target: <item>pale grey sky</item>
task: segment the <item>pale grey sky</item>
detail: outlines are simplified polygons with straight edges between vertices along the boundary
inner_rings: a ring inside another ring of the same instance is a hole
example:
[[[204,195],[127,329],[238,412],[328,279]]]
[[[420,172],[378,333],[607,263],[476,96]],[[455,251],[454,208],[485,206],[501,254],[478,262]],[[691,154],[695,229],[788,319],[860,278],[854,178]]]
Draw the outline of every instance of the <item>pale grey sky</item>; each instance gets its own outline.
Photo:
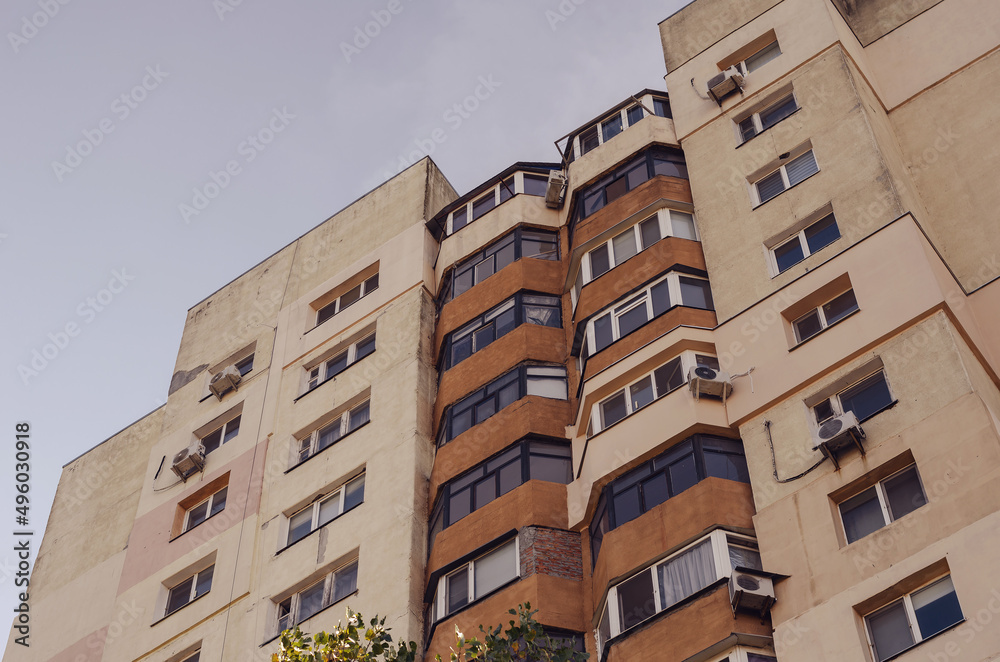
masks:
[[[187,308],[428,152],[461,194],[518,160],[558,161],[554,140],[631,94],[648,87],[662,90],[664,69],[657,24],[687,2],[683,0],[466,0],[368,0],[361,2],[222,0],[160,2],[113,0],[9,0],[0,8],[3,148],[0,152],[0,267],[5,303],[0,391],[3,439],[0,449],[0,526],[1,550],[12,550],[14,528],[14,424],[31,423],[31,524],[36,552],[62,465],[154,409],[165,401]],[[13,614],[16,560],[12,552],[0,551],[0,614]],[[479,89],[470,113],[454,110]]]

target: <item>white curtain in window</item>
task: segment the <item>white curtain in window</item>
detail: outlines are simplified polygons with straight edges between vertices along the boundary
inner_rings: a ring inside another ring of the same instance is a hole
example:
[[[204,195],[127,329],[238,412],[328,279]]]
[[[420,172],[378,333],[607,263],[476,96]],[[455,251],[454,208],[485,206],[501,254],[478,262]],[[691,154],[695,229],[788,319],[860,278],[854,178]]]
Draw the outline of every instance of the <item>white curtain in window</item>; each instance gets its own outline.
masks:
[[[706,540],[686,552],[658,566],[658,575],[663,608],[668,608],[709,585],[716,577],[711,540]]]
[[[517,563],[515,541],[511,542],[493,552],[476,560],[474,574],[474,595],[477,599],[513,579],[517,576]]]

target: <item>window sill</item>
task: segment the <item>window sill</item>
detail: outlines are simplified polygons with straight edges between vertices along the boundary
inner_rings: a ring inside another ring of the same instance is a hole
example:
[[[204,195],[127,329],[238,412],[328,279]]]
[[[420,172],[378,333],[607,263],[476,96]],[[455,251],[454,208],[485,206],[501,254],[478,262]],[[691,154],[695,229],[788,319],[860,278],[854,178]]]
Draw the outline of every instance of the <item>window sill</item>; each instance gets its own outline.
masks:
[[[833,324],[827,326],[816,333],[790,347],[788,351],[791,352],[795,350],[816,338],[821,336],[830,329],[834,328],[841,323],[846,320],[861,312],[860,308],[845,316]]]
[[[194,526],[184,530],[168,540],[168,544],[182,537],[187,533],[194,530],[225,512],[225,507],[217,513],[210,516],[201,522]]]
[[[758,204],[752,206],[751,211],[754,211],[774,200],[780,198],[784,194],[814,177],[823,171],[819,170],[792,186],[784,190],[765,201],[757,203]]]
[[[287,474],[315,457],[319,456],[325,451],[337,445],[359,430],[362,429],[371,423],[370,419],[357,427],[338,439],[329,446],[328,446],[286,469],[283,473]]]
[[[292,629],[299,626],[306,621],[316,617],[318,615],[336,605],[351,597],[359,594],[359,590],[355,589],[353,592],[334,602],[324,607],[313,614],[308,618],[300,622],[293,625]],[[268,645],[278,639],[282,634],[279,632],[258,645],[261,647]]]
[[[275,556],[279,555],[290,548],[307,539],[339,519],[362,505],[364,501],[341,513],[323,525],[311,531],[294,542],[287,544],[276,551]]]
[[[211,593],[211,588],[203,594],[191,600],[175,610],[164,615],[160,618],[151,623],[150,627],[153,627],[175,614],[181,611],[190,605],[200,600]]]
[[[797,113],[803,108],[797,107],[794,111],[785,117],[747,139],[736,146],[736,150],[750,142],[755,138],[767,132],[771,129],[780,124]]]

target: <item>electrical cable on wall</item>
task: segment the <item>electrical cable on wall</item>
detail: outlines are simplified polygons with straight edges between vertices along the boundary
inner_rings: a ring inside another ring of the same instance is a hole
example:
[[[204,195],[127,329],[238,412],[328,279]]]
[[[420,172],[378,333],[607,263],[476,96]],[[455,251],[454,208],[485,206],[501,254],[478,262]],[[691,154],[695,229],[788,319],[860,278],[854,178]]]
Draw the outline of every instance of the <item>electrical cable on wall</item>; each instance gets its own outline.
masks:
[[[771,421],[765,419],[764,424],[770,448],[772,463],[773,475],[776,481],[783,484],[799,479],[811,472],[828,459],[825,455],[811,467],[800,473],[795,476],[783,479],[779,478],[777,473],[775,452],[770,429]]]

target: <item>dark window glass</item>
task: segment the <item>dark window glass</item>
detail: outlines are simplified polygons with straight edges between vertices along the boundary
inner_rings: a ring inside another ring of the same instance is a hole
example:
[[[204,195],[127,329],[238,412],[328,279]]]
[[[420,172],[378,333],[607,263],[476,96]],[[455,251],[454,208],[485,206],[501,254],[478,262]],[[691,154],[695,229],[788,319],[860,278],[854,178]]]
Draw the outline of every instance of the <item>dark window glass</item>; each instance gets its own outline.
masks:
[[[449,614],[466,605],[468,601],[468,572],[467,567],[463,569],[447,578],[448,609]]]
[[[628,182],[626,178],[622,177],[607,185],[605,189],[605,196],[606,204],[609,204],[623,195],[629,190],[628,186]]]
[[[191,508],[188,515],[187,530],[199,524],[207,519],[208,515],[209,501],[206,501]]]
[[[363,502],[364,498],[364,491],[365,481],[363,476],[359,479],[355,479],[348,483],[343,489],[345,490],[344,501],[344,512],[348,511]]]
[[[532,231],[524,230],[522,233],[522,256],[528,258],[555,260],[559,259],[557,239],[557,235],[553,233],[537,231]]]
[[[228,442],[237,436],[239,431],[241,416],[238,416],[225,424],[225,432],[222,441],[223,444]]]
[[[640,233],[641,233],[643,249],[647,249],[661,239],[658,217],[655,216],[640,223]]]
[[[464,206],[459,209],[454,211],[452,215],[452,232],[456,232],[466,225],[468,223],[467,216],[467,207]]]
[[[662,396],[679,387],[686,382],[680,358],[678,356],[654,371],[654,379],[658,396]]]
[[[211,510],[209,516],[213,516],[224,510],[227,497],[227,488],[223,488],[213,496]]]
[[[964,618],[950,577],[945,578],[913,593],[911,599],[922,639],[930,637],[959,622]]]
[[[668,466],[668,473],[673,497],[696,484],[700,480],[697,471],[694,455],[690,454]]]
[[[706,450],[704,456],[707,476],[716,477],[741,482],[749,482],[749,474],[745,458],[741,455]]]
[[[634,486],[619,493],[614,496],[614,504],[615,520],[616,526],[620,526],[639,516],[642,512],[638,486]]]
[[[473,202],[472,209],[472,221],[476,220],[489,211],[493,209],[496,203],[494,194],[492,192]]]
[[[346,351],[341,354],[329,360],[327,363],[325,379],[330,379],[347,368],[348,364],[348,354]]]
[[[638,105],[634,105],[627,110],[627,116],[629,127],[635,124],[642,119],[644,115],[642,107]]]
[[[345,293],[340,298],[340,306],[338,312],[343,310],[359,300],[361,297],[362,284],[359,284]]]
[[[630,333],[644,324],[649,320],[645,302],[644,300],[630,309],[627,304],[616,311],[619,333],[620,338]],[[618,313],[617,311],[626,308],[625,312]]]
[[[495,477],[492,475],[476,484],[474,488],[474,502],[476,508],[481,507],[493,500],[497,497],[497,482]]]
[[[602,420],[602,429],[606,428],[623,419],[627,415],[625,396],[624,392],[619,392],[618,394],[603,402],[601,406]]]
[[[471,270],[456,274],[454,280],[454,290],[453,297],[463,293],[472,287],[473,283],[473,271]]]
[[[766,129],[792,114],[797,108],[794,98],[789,96],[776,104],[760,112],[760,118],[763,129]]]
[[[666,312],[671,306],[668,280],[663,280],[651,288],[651,299],[654,317],[658,316]]]
[[[500,204],[511,198],[515,194],[514,179],[515,178],[511,177],[504,180],[499,184],[499,192]]]
[[[378,288],[379,282],[379,274],[378,273],[368,278],[364,283],[364,296],[366,296]]]
[[[840,509],[848,543],[853,542],[870,534],[887,525],[876,492],[876,488],[872,487],[840,504]]]
[[[906,515],[927,503],[915,466],[914,466],[886,480],[884,484],[884,488],[891,518],[895,520]]]
[[[530,478],[540,480],[565,484],[571,483],[571,466],[568,458],[562,457],[555,457],[539,455],[532,455],[530,461]]]
[[[761,203],[765,202],[779,194],[785,190],[784,182],[782,178],[780,170],[765,177],[757,182],[756,186],[759,198]]]
[[[356,347],[356,356],[355,361],[359,361],[375,351],[375,336],[373,335],[359,342]]]
[[[196,598],[210,591],[214,569],[214,565],[197,574],[194,598]]]
[[[207,435],[200,440],[205,449],[206,454],[218,449],[221,441],[222,429],[220,428]]]
[[[605,121],[601,124],[605,143],[606,142],[623,131],[621,114],[616,114],[615,116]]]
[[[611,344],[613,340],[612,335],[611,318],[611,314],[605,314],[595,320],[594,324],[595,346],[594,352],[599,351]]]
[[[653,109],[655,114],[660,117],[668,118],[672,118],[672,116],[668,100],[657,98],[653,98]]]
[[[682,161],[670,159],[654,159],[654,174],[659,175],[687,179],[688,175],[686,164]]]
[[[903,602],[899,601],[867,618],[873,641],[877,660],[883,661],[912,646],[914,642],[910,629]]]
[[[831,401],[828,399],[816,405],[813,409],[818,423],[820,423],[834,416],[835,416]]]
[[[610,262],[608,249],[606,243],[590,252],[591,278],[595,279],[610,270]]]
[[[254,356],[252,354],[251,356],[238,362],[235,366],[242,378],[252,370]]]
[[[658,473],[653,476],[642,483],[643,502],[644,510],[646,511],[664,502],[669,498],[669,494],[666,476],[662,473]]]
[[[709,367],[717,371],[721,370],[719,361],[717,357],[697,354],[696,357],[696,364],[699,366],[704,366]]]
[[[682,302],[686,306],[710,310],[714,310],[714,305],[708,281],[680,276],[679,280]]]
[[[650,178],[648,165],[645,157],[636,161],[626,167],[624,180],[628,182],[628,190],[633,190]]]
[[[596,126],[583,132],[580,136],[580,144],[581,154],[585,154],[599,146],[598,130]]]
[[[859,421],[863,421],[892,403],[892,399],[883,373],[880,371],[839,394],[839,398],[844,411],[852,411]]]
[[[811,312],[795,321],[794,324],[799,341],[801,342],[811,337],[823,329],[818,313],[815,310]]]
[[[617,589],[622,631],[638,624],[656,613],[651,572],[646,571],[618,585]]]
[[[752,116],[740,121],[739,126],[741,140],[743,143],[756,135],[756,127],[753,120]]]
[[[815,252],[828,245],[840,237],[840,233],[834,215],[830,214],[806,229],[804,234],[810,253]]]
[[[471,488],[468,488],[452,494],[449,501],[449,523],[455,522],[469,514],[473,511],[471,498],[472,492]]]
[[[852,312],[858,310],[858,305],[853,290],[849,290],[829,302],[823,305],[823,310],[826,320],[828,326],[834,324],[842,319]]]
[[[341,600],[357,590],[357,561],[348,566],[337,571],[334,578],[334,584],[331,604]]]
[[[166,613],[169,614],[187,604],[191,598],[191,591],[194,580],[194,576],[185,580],[170,590],[167,603]]]
[[[777,265],[778,271],[780,273],[799,262],[805,257],[802,248],[798,235],[797,235],[790,240],[774,249],[775,260]]]
[[[632,385],[628,388],[632,406],[632,410],[635,411],[643,407],[652,402],[654,398],[652,381],[649,376]]]
[[[546,176],[529,174],[525,173],[523,176],[524,188],[524,193],[530,195],[544,197],[546,193],[548,179]]]

